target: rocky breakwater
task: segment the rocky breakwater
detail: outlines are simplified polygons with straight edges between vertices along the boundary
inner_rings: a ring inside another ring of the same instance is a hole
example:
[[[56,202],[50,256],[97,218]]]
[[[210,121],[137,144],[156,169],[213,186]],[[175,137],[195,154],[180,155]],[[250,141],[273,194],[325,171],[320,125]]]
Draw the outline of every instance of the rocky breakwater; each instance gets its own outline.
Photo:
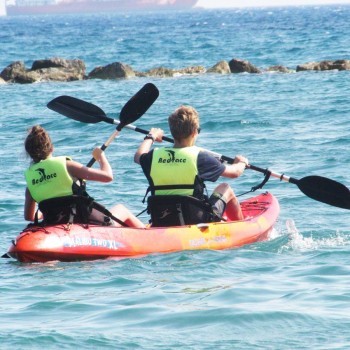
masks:
[[[233,74],[242,73],[259,74],[271,72],[286,73],[294,73],[302,71],[346,70],[350,70],[350,60],[331,60],[316,62],[311,62],[297,65],[295,69],[279,65],[265,68],[259,68],[246,60],[234,58],[229,61],[223,60],[208,68],[201,66],[196,66],[174,69],[163,67],[158,67],[142,72],[136,71],[130,66],[120,62],[116,62],[103,66],[99,66],[93,69],[90,73],[86,74],[86,66],[83,60],[77,59],[71,60],[57,57],[48,59],[38,60],[34,61],[31,68],[27,69],[22,61],[17,61],[12,63],[2,70],[0,74],[0,84],[13,83],[25,84],[38,82],[59,81],[69,81],[93,79],[123,79],[139,77],[172,77],[184,75],[215,74]]]
[[[78,59],[74,60],[70,60],[59,58],[38,60],[34,61],[30,69],[26,69],[24,62],[20,61],[14,62],[8,66],[0,73],[0,77],[6,82],[11,83],[19,83],[24,84],[48,81],[71,81],[84,79],[86,70],[84,61]]]
[[[346,70],[350,70],[350,60],[337,60],[333,61],[327,61],[315,62],[307,63],[300,65],[297,66],[296,69],[297,72],[309,70],[319,71],[330,70],[337,70],[341,71]]]

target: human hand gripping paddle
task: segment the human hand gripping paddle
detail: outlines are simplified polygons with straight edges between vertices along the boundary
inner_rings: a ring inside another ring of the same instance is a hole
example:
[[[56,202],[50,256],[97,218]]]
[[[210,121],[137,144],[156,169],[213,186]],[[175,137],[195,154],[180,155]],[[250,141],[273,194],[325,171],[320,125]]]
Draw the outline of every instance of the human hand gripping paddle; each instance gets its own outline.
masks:
[[[300,190],[307,196],[313,199],[327,204],[333,206],[345,209],[350,209],[350,191],[345,185],[330,179],[320,176],[313,175],[298,179],[274,172],[268,169],[264,169],[251,164],[246,167],[252,170],[265,174],[269,172],[271,176],[290,183],[297,185]],[[68,96],[62,96],[55,99],[60,108],[53,109],[62,114],[79,121],[87,123],[96,123],[102,121],[106,122],[110,124],[120,125],[122,122],[109,117],[97,106],[87,102]],[[234,159],[211,151],[205,150],[221,161],[226,162],[230,164],[234,164]],[[130,124],[124,126],[124,127],[146,135],[150,131],[142,129]],[[163,137],[163,140],[173,143],[175,141],[168,137]]]

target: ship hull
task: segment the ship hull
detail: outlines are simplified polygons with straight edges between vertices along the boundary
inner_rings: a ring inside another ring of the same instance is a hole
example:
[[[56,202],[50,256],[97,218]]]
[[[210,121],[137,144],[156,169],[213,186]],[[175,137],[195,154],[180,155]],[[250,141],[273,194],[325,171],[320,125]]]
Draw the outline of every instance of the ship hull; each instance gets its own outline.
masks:
[[[110,13],[119,13],[133,11],[148,11],[171,10],[183,10],[192,8],[198,1],[196,0],[169,1],[163,4],[161,1],[146,1],[138,0],[134,1],[130,0],[115,1],[101,1],[88,0],[84,1],[75,1],[56,4],[40,5],[35,5],[7,6],[7,16],[26,15],[62,14],[89,13],[107,12]]]

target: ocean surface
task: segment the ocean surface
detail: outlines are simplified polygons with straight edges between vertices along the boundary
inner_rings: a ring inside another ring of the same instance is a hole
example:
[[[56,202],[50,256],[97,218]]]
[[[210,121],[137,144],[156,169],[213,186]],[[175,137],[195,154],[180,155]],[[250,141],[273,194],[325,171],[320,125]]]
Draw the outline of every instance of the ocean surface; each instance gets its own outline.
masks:
[[[271,178],[263,190],[271,191],[280,201],[281,211],[274,235],[267,241],[226,251],[188,251],[129,259],[66,263],[24,264],[8,259],[0,259],[0,349],[207,349],[350,349],[350,237],[349,212],[311,199],[302,193],[297,186]],[[162,127],[168,135],[167,116],[180,104],[191,104],[200,111],[202,132],[196,144],[231,157],[239,153],[247,156],[252,164],[297,178],[318,174],[350,186],[350,71],[313,72],[180,76],[172,78],[137,78],[126,80],[92,80],[62,83],[12,84],[0,85],[0,229],[0,254],[6,253],[11,242],[24,227],[23,210],[25,184],[23,172],[29,164],[23,146],[27,128],[39,123],[50,131],[58,155],[68,155],[85,164],[90,160],[92,149],[106,141],[115,128],[108,124],[81,124],[45,108],[48,101],[60,95],[70,95],[97,104],[111,117],[118,118],[122,105],[147,82],[153,82],[161,92],[158,101],[134,124],[142,128]],[[55,57],[84,59],[88,71],[98,66],[118,61],[131,65],[133,69],[143,71],[157,67],[180,68],[197,65],[209,68],[221,60],[244,59],[261,68],[282,64],[294,70],[298,64],[320,60],[350,59],[350,6],[277,8],[223,11],[217,10],[119,15],[105,14],[73,16],[0,17],[0,70],[16,60],[24,61],[29,69],[34,60]],[[123,202],[136,214],[145,209],[142,200],[147,184],[140,168],[133,163],[133,155],[144,135],[124,129],[106,152],[114,170],[115,180],[112,184],[90,183],[88,189],[93,196],[108,207]],[[248,169],[240,179],[228,180],[238,194],[245,192],[262,180],[261,174]]]

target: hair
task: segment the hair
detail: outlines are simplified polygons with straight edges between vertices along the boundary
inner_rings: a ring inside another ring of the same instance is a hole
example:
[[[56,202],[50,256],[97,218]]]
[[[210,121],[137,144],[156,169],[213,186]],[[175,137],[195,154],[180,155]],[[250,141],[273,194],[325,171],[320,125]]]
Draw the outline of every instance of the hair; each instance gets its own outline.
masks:
[[[172,135],[176,140],[180,140],[185,139],[190,136],[193,132],[199,128],[199,114],[196,109],[190,106],[180,106],[169,116],[168,121],[170,129]]]
[[[44,160],[52,153],[53,149],[53,145],[51,141],[50,137],[48,133],[44,128],[39,125],[36,125],[28,129],[28,134],[24,143],[26,152],[32,159],[34,163],[38,163],[39,161]]]

